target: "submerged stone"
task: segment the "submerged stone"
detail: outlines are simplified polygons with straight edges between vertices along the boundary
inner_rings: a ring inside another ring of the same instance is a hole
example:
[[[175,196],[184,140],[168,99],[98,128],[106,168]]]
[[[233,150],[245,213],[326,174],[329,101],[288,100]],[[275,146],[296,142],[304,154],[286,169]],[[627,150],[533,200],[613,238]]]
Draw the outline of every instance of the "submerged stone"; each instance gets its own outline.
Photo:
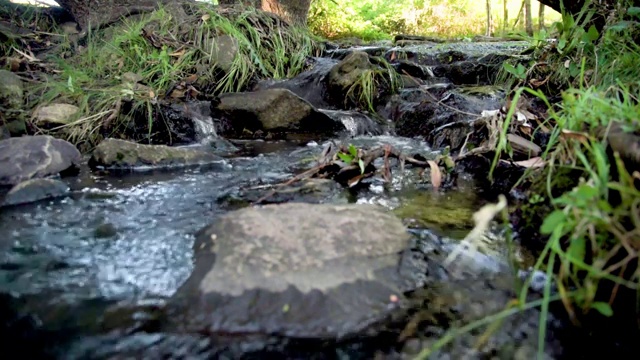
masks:
[[[96,147],[89,162],[91,167],[97,168],[116,169],[168,168],[210,164],[221,160],[221,158],[210,152],[195,148],[170,147],[163,145],[144,145],[123,140],[110,138],[103,141]]]
[[[76,168],[81,159],[81,154],[73,145],[68,142],[48,136],[28,136],[24,137],[16,137],[0,141],[0,185],[13,185],[29,179],[38,178],[65,173]]]
[[[402,251],[408,248],[409,235],[399,219],[377,207],[366,205],[315,205],[299,203],[289,203],[255,208],[247,208],[228,213],[200,232],[195,243],[195,269],[192,275],[178,291],[173,303],[180,309],[169,318],[178,326],[191,332],[276,334],[298,338],[336,338],[354,333],[384,319],[402,300],[402,277],[398,269]]]
[[[29,203],[51,198],[59,197],[68,194],[69,188],[64,182],[52,179],[30,179],[14,186],[6,195],[3,202],[0,204],[3,206],[10,206]]]

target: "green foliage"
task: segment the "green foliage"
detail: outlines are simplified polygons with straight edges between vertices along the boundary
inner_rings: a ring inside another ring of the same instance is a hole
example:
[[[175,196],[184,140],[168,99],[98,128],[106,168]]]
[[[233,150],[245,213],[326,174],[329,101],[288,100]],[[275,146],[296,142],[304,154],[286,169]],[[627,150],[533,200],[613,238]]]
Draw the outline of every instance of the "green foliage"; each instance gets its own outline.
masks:
[[[351,143],[348,148],[348,152],[341,151],[337,153],[338,158],[342,161],[348,165],[354,164],[358,164],[359,168],[360,168],[361,174],[364,174],[365,168],[364,163],[359,153],[357,148]]]
[[[398,33],[424,35],[435,35],[453,37],[463,37],[484,34],[486,30],[486,10],[484,1],[458,0],[399,0],[395,1],[381,0],[361,0],[347,1],[319,0],[312,3],[309,19],[309,25],[313,32],[332,39],[338,39],[354,37],[367,41],[387,39]],[[492,15],[495,24],[499,22],[502,16],[502,8],[494,5]],[[509,13],[516,13],[522,1],[508,0]],[[494,26],[492,32],[502,28],[502,26]],[[554,13],[549,13],[548,17],[554,17]]]
[[[354,104],[375,114],[375,102],[382,93],[395,93],[399,89],[400,83],[399,74],[391,66],[387,61],[381,58],[371,58],[377,67],[373,69],[364,70],[359,74],[358,78],[347,90],[345,101],[345,105]]]
[[[197,96],[206,97],[221,93],[242,91],[258,78],[285,78],[295,76],[304,69],[306,57],[319,49],[317,43],[306,29],[279,24],[277,20],[263,13],[248,9],[242,12],[220,14],[212,7],[202,4],[197,4],[185,24],[163,8],[149,14],[128,18],[121,24],[96,33],[90,33],[84,41],[85,45],[68,59],[53,58],[61,72],[33,86],[30,90],[35,96],[31,104],[41,106],[54,101],[75,104],[81,108],[79,118],[67,125],[51,129],[39,129],[43,132],[54,133],[76,144],[90,148],[106,130],[119,134],[136,119],[145,119],[149,141],[154,127],[164,124],[158,107],[164,95],[171,89],[187,80]],[[122,79],[128,73],[139,75],[141,79],[132,83]],[[226,35],[227,43],[219,47],[217,41]],[[104,123],[110,123],[107,130]]]

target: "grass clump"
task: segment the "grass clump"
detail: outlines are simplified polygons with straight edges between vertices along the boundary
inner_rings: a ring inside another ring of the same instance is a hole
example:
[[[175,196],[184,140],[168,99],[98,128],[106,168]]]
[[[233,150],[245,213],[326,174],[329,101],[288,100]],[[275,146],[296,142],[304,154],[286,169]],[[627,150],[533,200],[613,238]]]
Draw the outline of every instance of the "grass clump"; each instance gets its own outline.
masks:
[[[48,74],[41,74],[38,80],[31,88],[31,109],[54,102],[76,104],[80,109],[77,116],[66,124],[52,128],[43,128],[33,124],[41,132],[52,132],[76,144],[91,147],[104,136],[131,134],[144,134],[138,141],[155,142],[164,130],[161,108],[165,99],[208,99],[220,93],[242,91],[260,78],[280,79],[294,76],[303,70],[308,56],[319,50],[318,42],[304,29],[288,25],[272,15],[252,9],[222,9],[205,4],[193,4],[181,10],[162,8],[152,13],[129,17],[120,24],[89,34],[75,46],[71,44],[58,48],[58,52],[49,59],[53,64]]]
[[[357,80],[347,89],[345,101],[345,105],[353,104],[372,113],[376,113],[375,106],[377,100],[385,94],[395,94],[400,87],[401,80],[398,74],[388,62],[381,58],[371,58],[374,64],[373,68],[362,70],[358,76]]]
[[[529,294],[529,280],[519,284],[518,297],[501,312],[449,332],[440,340],[420,354],[419,358],[424,358],[461,334],[485,327],[491,332],[493,324],[533,307],[541,309],[539,327],[538,354],[543,355],[550,302],[561,302],[574,324],[601,324],[589,328],[596,341],[612,334],[637,334],[640,329],[637,323],[627,320],[640,318],[640,120],[640,71],[629,65],[640,62],[640,53],[637,40],[640,33],[639,8],[623,2],[602,33],[596,33],[594,28],[582,26],[588,22],[588,12],[581,14],[583,21],[564,19],[562,27],[567,30],[554,45],[543,45],[555,53],[547,55],[543,65],[539,58],[523,70],[512,66],[511,71],[517,85],[511,97],[511,106],[502,124],[495,149],[494,170],[501,157],[512,158],[512,151],[507,140],[508,135],[521,125],[513,118],[523,97],[536,98],[547,107],[547,117],[533,132],[543,132],[549,136],[540,158],[544,166],[528,168],[519,184],[528,189],[528,200],[520,204],[524,214],[536,214],[525,227],[519,228],[523,241],[535,241],[536,236],[544,240],[533,269],[546,273],[547,279],[540,297]],[[535,85],[551,81],[554,76],[561,90]],[[550,95],[561,97],[561,102],[552,103]]]
[[[553,64],[559,65],[559,69],[553,70],[544,75],[571,87],[561,93],[562,102],[552,106],[543,92],[522,87],[515,92],[514,103],[524,93],[536,96],[549,106],[549,115],[545,126],[552,126],[549,143],[542,157],[546,167],[541,171],[529,171],[524,178],[532,184],[531,192],[540,200],[524,206],[537,213],[546,208],[538,233],[548,239],[540,254],[536,268],[545,272],[550,279],[544,291],[543,316],[541,320],[541,347],[544,342],[546,318],[552,283],[557,289],[557,294],[575,323],[581,322],[592,309],[608,318],[618,312],[638,317],[640,306],[640,269],[638,260],[640,252],[640,123],[637,118],[640,113],[640,72],[628,64],[640,62],[640,51],[636,41],[640,29],[637,21],[629,21],[629,15],[639,13],[628,5],[618,9],[617,21],[608,25],[601,35],[593,28],[577,28],[573,20],[564,19],[562,26],[573,28],[556,43]],[[531,84],[537,73],[529,72],[520,80],[520,84]],[[526,288],[519,297],[521,302],[526,301]],[[589,13],[584,11],[582,15],[588,24]],[[499,147],[497,152],[508,151],[506,146]],[[629,298],[636,308],[628,308]]]

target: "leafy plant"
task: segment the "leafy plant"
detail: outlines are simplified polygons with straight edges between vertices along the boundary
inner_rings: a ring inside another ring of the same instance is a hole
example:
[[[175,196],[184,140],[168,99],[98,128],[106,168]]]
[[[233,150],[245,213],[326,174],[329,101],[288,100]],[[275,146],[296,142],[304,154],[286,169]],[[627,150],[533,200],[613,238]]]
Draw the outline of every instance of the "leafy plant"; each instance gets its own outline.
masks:
[[[341,151],[337,153],[337,156],[344,162],[348,165],[353,164],[358,164],[361,174],[364,174],[365,166],[363,161],[356,148],[353,144],[350,144],[348,148],[348,152]]]

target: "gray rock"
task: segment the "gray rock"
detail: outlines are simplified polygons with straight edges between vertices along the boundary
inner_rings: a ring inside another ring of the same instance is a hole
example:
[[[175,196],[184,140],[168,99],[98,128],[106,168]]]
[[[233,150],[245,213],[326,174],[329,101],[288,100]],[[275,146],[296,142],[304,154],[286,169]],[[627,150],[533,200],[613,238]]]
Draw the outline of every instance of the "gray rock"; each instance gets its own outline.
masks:
[[[408,247],[409,235],[399,219],[375,206],[367,205],[315,205],[299,203],[290,203],[257,208],[247,208],[228,213],[200,232],[195,243],[195,269],[192,275],[178,291],[173,301],[178,310],[170,317],[178,327],[192,331],[277,334],[295,337],[323,337],[334,338],[354,333],[382,320],[399,306],[403,298],[399,284],[401,276],[398,269],[402,251]]]
[[[203,165],[215,163],[221,161],[221,158],[212,153],[199,148],[171,147],[164,145],[145,145],[118,139],[109,138],[101,142],[96,148],[92,154],[89,164],[92,168],[121,169],[170,168],[197,165]]]
[[[62,181],[51,179],[30,179],[15,185],[6,195],[2,204],[2,206],[10,206],[29,203],[38,201],[67,195],[69,191],[69,187]]]
[[[365,52],[357,51],[348,55],[339,63],[332,68],[326,78],[326,86],[327,90],[325,94],[330,101],[342,107],[367,107],[366,101],[370,101],[375,106],[379,99],[395,91],[395,85],[388,80],[397,75],[395,70],[386,67],[385,60],[379,57],[372,57]],[[371,88],[365,81],[372,81]],[[365,97],[371,97],[365,100]]]
[[[11,137],[11,134],[9,130],[6,126],[0,126],[0,140],[2,140],[7,139]]]
[[[0,141],[0,185],[14,185],[26,180],[60,174],[76,168],[80,162],[81,158],[81,154],[73,145],[68,142],[48,136],[28,136],[22,137],[12,138]]]
[[[411,137],[420,136],[427,140],[433,148],[442,148],[448,145],[454,151],[459,150],[467,139],[467,135],[474,130],[474,121],[486,110],[496,110],[502,107],[505,94],[501,90],[486,86],[449,89],[444,87],[430,89],[428,93],[421,90],[415,91],[408,89],[403,90],[399,96],[394,96],[387,105],[386,115],[394,122],[396,133],[401,136]]]
[[[523,51],[530,45],[526,42],[520,41],[504,41],[502,42],[457,42],[438,44],[416,44],[393,48],[388,51],[385,56],[388,60],[398,63],[400,67],[409,68],[408,73],[413,76],[425,79],[426,77],[420,75],[420,67],[426,65],[429,69],[430,77],[443,78],[457,85],[467,85],[490,84],[495,82],[495,77],[503,62]]]
[[[209,57],[212,64],[224,71],[229,71],[238,52],[239,48],[237,40],[228,35],[217,36],[219,37],[210,38],[209,40],[204,46],[203,50],[210,55]]]
[[[370,62],[368,53],[362,52],[353,52],[348,55],[339,63],[334,66],[329,73],[327,78],[328,86],[328,90],[333,93],[337,93],[339,97],[343,98],[351,87],[356,83],[365,72],[375,69],[375,66]]]
[[[325,95],[326,91],[325,87],[326,83],[325,81],[326,77],[331,70],[339,61],[327,58],[313,58],[311,62],[311,68],[301,73],[292,79],[280,80],[264,80],[258,83],[253,91],[278,88],[287,89],[310,103],[317,108],[322,109],[337,108],[328,102]]]
[[[78,107],[74,105],[61,103],[54,103],[49,105],[40,107],[35,110],[33,114],[33,119],[40,124],[47,123],[56,125],[67,124],[72,121],[79,111]]]
[[[23,83],[19,76],[12,72],[0,69],[0,86],[0,106],[9,109],[15,109],[21,107],[23,103]]]
[[[332,135],[339,131],[344,130],[344,126],[318,111],[308,102],[286,89],[269,89],[252,92],[226,94],[221,96],[217,109],[227,121],[227,125],[223,127],[223,131],[230,132],[238,136],[245,137],[248,131],[253,137],[259,137],[258,132],[266,135],[270,133],[274,136],[282,136],[290,138],[295,134],[324,135]]]

